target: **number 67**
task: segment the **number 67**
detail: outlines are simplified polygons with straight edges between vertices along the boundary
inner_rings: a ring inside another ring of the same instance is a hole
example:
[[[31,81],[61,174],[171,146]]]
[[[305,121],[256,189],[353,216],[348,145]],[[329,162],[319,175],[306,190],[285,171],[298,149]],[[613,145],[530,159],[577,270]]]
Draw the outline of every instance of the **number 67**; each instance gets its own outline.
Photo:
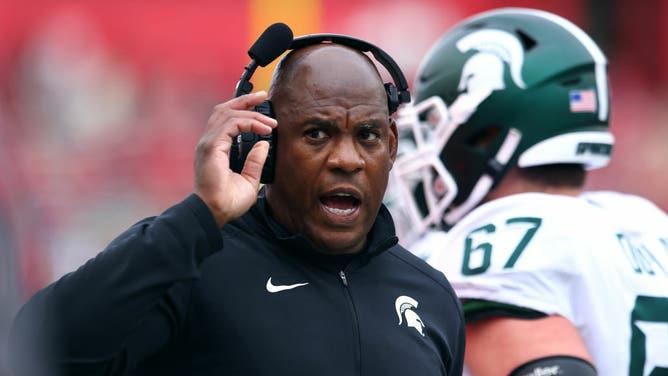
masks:
[[[463,275],[472,275],[484,273],[489,267],[491,262],[492,244],[488,242],[484,242],[474,245],[473,235],[482,232],[489,234],[495,233],[497,227],[492,224],[488,224],[471,231],[468,235],[465,242],[464,258],[461,271]],[[526,231],[506,262],[503,268],[512,268],[542,223],[542,219],[533,217],[517,217],[509,219],[505,222],[506,225],[521,224],[529,224],[530,226]],[[472,254],[482,252],[482,261],[479,266],[471,267]]]

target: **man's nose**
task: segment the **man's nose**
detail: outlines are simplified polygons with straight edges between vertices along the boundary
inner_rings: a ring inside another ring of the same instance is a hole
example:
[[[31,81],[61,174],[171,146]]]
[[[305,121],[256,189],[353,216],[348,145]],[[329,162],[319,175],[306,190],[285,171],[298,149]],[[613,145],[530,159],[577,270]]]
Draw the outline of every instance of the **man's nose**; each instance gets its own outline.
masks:
[[[365,161],[359,148],[362,147],[351,137],[341,137],[336,143],[329,156],[327,163],[328,167],[334,169],[339,169],[346,172],[352,172],[363,169],[365,166]]]

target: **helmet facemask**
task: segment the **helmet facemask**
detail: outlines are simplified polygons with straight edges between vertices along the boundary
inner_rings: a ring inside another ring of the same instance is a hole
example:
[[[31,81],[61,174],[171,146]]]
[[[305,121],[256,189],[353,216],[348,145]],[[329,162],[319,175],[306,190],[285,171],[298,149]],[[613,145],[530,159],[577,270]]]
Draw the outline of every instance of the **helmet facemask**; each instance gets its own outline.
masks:
[[[445,168],[440,159],[440,152],[455,130],[446,106],[441,97],[433,97],[414,105],[407,105],[400,110],[396,121],[399,137],[397,158],[393,166],[385,202],[391,210],[396,224],[399,237],[409,241],[414,237],[441,223],[445,211],[457,194],[457,187],[452,176]]]

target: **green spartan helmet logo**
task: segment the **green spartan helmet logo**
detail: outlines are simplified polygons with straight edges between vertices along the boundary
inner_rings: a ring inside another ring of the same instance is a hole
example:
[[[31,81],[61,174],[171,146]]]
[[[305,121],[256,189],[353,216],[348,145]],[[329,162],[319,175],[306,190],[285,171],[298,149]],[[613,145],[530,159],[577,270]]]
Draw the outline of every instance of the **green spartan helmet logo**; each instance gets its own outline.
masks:
[[[463,67],[458,89],[461,93],[450,107],[451,120],[455,125],[464,124],[476,110],[479,104],[483,102],[493,91],[505,89],[504,76],[504,63],[508,64],[513,81],[517,87],[525,89],[526,85],[521,75],[522,66],[524,61],[524,54],[522,44],[516,37],[509,33],[501,30],[483,29],[469,34],[460,39],[456,44],[459,51],[463,53],[472,50],[479,51],[466,61]]]

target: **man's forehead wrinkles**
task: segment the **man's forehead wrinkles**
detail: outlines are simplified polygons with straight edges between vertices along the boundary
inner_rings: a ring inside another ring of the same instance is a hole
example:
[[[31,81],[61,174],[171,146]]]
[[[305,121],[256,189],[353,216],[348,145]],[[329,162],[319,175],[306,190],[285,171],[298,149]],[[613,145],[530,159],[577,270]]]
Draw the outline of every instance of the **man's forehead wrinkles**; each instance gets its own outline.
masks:
[[[351,108],[344,108],[340,106],[315,106],[301,110],[297,116],[307,121],[310,120],[317,121],[321,123],[328,122],[338,123],[343,122],[347,123],[350,122],[355,123],[371,121],[377,122],[382,121],[387,119],[387,115],[376,105],[362,105]]]

